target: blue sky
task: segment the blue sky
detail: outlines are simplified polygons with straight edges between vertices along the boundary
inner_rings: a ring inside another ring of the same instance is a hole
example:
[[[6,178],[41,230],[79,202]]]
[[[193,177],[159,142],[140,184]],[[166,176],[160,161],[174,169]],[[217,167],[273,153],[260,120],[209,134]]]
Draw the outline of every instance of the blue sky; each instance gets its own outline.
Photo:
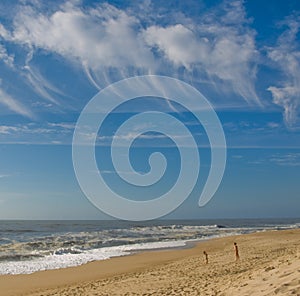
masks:
[[[223,126],[228,148],[227,165],[223,180],[213,199],[203,208],[197,207],[198,194],[209,167],[210,155],[207,141],[198,135],[199,151],[203,167],[196,191],[168,218],[279,217],[299,217],[300,199],[300,7],[299,1],[138,1],[45,1],[31,0],[13,1],[5,0],[0,2],[0,219],[99,219],[108,217],[92,205],[80,190],[72,165],[72,138],[76,121],[83,108],[98,91],[117,81],[137,75],[154,74],[169,76],[185,81],[200,91],[214,107]],[[173,160],[177,155],[172,143],[156,134],[151,134],[145,139],[138,139],[131,154],[132,166],[142,173],[150,169],[146,159],[152,151],[160,151],[165,154],[170,166],[163,181],[150,195],[167,189],[176,178],[179,166]],[[151,104],[145,98],[141,105],[132,105],[114,112],[101,132],[96,151],[98,164],[108,182],[134,199],[146,198],[141,191],[133,192],[121,186],[108,161],[99,157],[107,152],[110,136],[126,118]],[[188,125],[192,126],[193,116],[180,110],[176,113],[163,103],[159,108],[180,118]],[[153,99],[151,108],[158,104]],[[128,140],[134,136],[130,132]]]

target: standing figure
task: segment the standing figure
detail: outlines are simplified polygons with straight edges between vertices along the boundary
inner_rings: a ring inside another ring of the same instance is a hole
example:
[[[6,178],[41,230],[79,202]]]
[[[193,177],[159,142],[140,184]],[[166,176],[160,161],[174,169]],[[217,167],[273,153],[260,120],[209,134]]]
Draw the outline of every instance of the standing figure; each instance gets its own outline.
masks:
[[[206,251],[203,251],[203,253],[205,257],[205,263],[208,264],[208,255]]]
[[[238,261],[240,258],[237,244],[238,243],[234,242],[234,246],[235,254],[236,261]]]

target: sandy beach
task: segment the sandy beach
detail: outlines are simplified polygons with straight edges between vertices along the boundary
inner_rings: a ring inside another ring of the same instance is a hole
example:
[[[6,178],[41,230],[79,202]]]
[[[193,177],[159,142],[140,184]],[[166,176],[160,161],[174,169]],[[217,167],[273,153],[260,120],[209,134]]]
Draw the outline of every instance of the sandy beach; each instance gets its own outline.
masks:
[[[199,243],[195,246],[188,249],[164,250],[138,253],[133,255],[89,263],[78,267],[38,272],[27,275],[6,275],[0,276],[0,295],[32,295],[36,296],[57,295],[171,295],[300,295],[300,229],[296,230],[273,231],[215,239]],[[236,262],[233,245],[236,241],[239,248],[240,260]],[[204,250],[208,253],[209,263],[205,265]]]

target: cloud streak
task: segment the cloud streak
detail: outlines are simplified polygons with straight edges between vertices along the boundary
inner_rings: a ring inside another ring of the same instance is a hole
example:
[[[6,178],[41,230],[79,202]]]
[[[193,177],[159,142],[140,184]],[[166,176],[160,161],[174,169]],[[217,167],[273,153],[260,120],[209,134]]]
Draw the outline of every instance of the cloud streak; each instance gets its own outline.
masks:
[[[176,20],[169,17],[168,23],[164,25],[158,24],[158,21],[150,23],[146,15],[137,15],[133,9],[119,9],[107,3],[97,5],[92,7],[82,8],[74,2],[67,2],[55,9],[42,12],[39,6],[21,5],[15,17],[11,31],[1,26],[0,34],[3,39],[26,48],[29,55],[33,55],[42,50],[59,55],[70,62],[80,64],[92,85],[99,89],[116,80],[140,74],[159,74],[175,76],[191,79],[196,71],[198,80],[205,79],[213,85],[217,84],[243,98],[248,102],[256,104],[260,103],[255,90],[256,67],[257,51],[255,47],[255,32],[249,27],[242,1],[226,1],[195,20],[186,17]],[[27,63],[25,70],[29,70],[28,79],[37,93],[49,100],[54,101],[47,90],[50,86],[40,77],[36,77]],[[185,74],[181,74],[183,68]]]
[[[197,71],[200,76],[207,77],[212,84],[217,84],[221,81],[230,85],[233,91],[240,96],[244,98],[247,102],[260,104],[254,87],[256,76],[256,66],[258,55],[255,44],[255,32],[247,26],[248,21],[245,17],[245,12],[241,1],[225,2],[221,5],[207,15],[203,14],[197,24],[193,23],[186,26],[179,24],[163,27],[155,25],[146,29],[144,34],[146,42],[151,46],[156,48],[161,52],[164,57],[172,63],[174,67],[184,67],[188,72]],[[222,18],[218,18],[221,11],[222,13]]]
[[[269,161],[280,166],[287,166],[296,167],[300,166],[300,153],[288,153],[286,154],[277,154],[270,157]]]
[[[29,118],[34,118],[34,116],[32,112],[26,107],[18,101],[13,98],[5,92],[0,88],[0,104],[1,104],[5,106],[10,110],[19,114],[25,116]]]
[[[282,108],[286,125],[290,128],[299,127],[300,91],[300,53],[298,41],[300,17],[288,17],[283,25],[287,27],[278,38],[274,46],[264,45],[259,48],[256,42],[256,32],[247,14],[244,2],[240,0],[225,0],[194,15],[188,11],[176,11],[151,2],[143,3],[143,13],[140,5],[117,7],[111,4],[102,2],[91,5],[82,5],[82,1],[66,1],[61,4],[49,2],[46,7],[42,2],[36,1],[32,2],[28,1],[19,2],[14,9],[15,13],[11,18],[10,23],[0,24],[0,60],[7,68],[14,69],[14,73],[23,77],[32,90],[38,97],[54,104],[59,108],[73,105],[68,100],[72,100],[66,90],[61,91],[44,71],[40,71],[36,57],[45,56],[50,60],[58,58],[72,66],[72,70],[81,72],[96,91],[118,80],[142,74],[156,74],[170,76],[184,80],[204,90],[216,106],[222,106],[238,104],[263,108],[268,101],[262,96],[258,96],[257,85],[257,73],[261,64],[269,66],[270,61],[274,68],[281,71],[282,79],[265,86],[263,91],[271,91],[273,104]],[[2,89],[0,102],[14,112],[29,117],[33,116],[32,111],[24,107],[23,98],[8,95]],[[14,56],[22,51],[25,58],[23,65],[18,65],[20,58]]]
[[[276,46],[268,49],[268,56],[280,70],[283,76],[282,82],[278,85],[271,86],[267,89],[272,93],[273,98],[273,102],[283,108],[284,112],[284,118],[287,126],[291,128],[300,127],[299,113],[300,103],[300,46],[296,39],[299,33],[300,23],[300,17],[296,18],[291,18],[285,23],[288,28],[279,36]]]
[[[84,10],[70,3],[68,3],[50,15],[40,13],[32,7],[28,6],[23,7],[14,21],[14,29],[12,33],[12,38],[15,42],[26,45],[31,48],[41,48],[51,52],[55,52],[66,58],[71,58],[87,64],[91,68],[100,66],[109,67],[120,68],[132,66],[150,68],[153,62],[151,53],[147,50],[134,29],[138,22],[135,17],[129,15],[125,12],[107,4],[100,5],[96,8],[92,8]]]
[[[14,56],[8,54],[6,49],[1,43],[0,46],[0,61],[2,61],[8,66],[12,68],[13,68],[14,62]]]

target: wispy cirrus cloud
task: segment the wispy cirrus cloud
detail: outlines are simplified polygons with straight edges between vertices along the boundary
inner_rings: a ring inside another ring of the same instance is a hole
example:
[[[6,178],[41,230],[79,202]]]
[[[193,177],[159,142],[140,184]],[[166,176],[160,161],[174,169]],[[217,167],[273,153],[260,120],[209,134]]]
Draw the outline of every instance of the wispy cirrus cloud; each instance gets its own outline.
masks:
[[[139,74],[160,74],[169,75],[188,80],[194,78],[199,81],[206,80],[214,89],[221,88],[231,92],[251,103],[260,104],[255,89],[257,54],[255,43],[255,31],[250,28],[242,1],[226,1],[199,16],[196,20],[182,14],[180,18],[176,18],[169,15],[164,17],[162,25],[159,15],[151,14],[152,21],[147,14],[139,14],[132,8],[117,8],[111,4],[105,3],[83,8],[76,2],[68,1],[61,5],[43,12],[40,5],[25,4],[20,6],[13,20],[11,30],[2,26],[0,34],[4,40],[20,46],[28,51],[28,57],[24,70],[30,83],[37,93],[49,100],[53,99],[49,93],[49,83],[29,65],[33,55],[37,55],[40,50],[59,55],[70,62],[80,64],[84,72],[92,85],[99,89],[117,80]],[[234,54],[239,51],[239,55]]]
[[[8,94],[0,88],[0,104],[1,104],[5,106],[10,110],[18,114],[25,116],[29,118],[33,118],[34,116],[30,109],[23,105],[20,101],[15,99]],[[1,88],[1,84],[0,86]]]
[[[151,52],[146,49],[144,44],[137,34],[135,26],[139,25],[138,20],[133,16],[129,15],[124,11],[120,10],[109,4],[101,4],[94,8],[83,9],[75,5],[68,1],[52,14],[42,13],[31,6],[23,6],[14,22],[14,28],[10,38],[15,42],[26,45],[31,48],[41,48],[51,52],[55,52],[66,58],[75,59],[82,63],[86,63],[91,69],[100,65],[106,67],[122,68],[131,67],[151,68],[154,61]]]
[[[8,17],[10,21],[0,25],[0,58],[7,67],[14,68],[14,74],[22,76],[38,98],[37,102],[43,99],[61,108],[72,105],[73,98],[69,96],[67,88],[62,89],[56,85],[55,79],[40,69],[37,56],[50,61],[58,60],[71,65],[73,71],[80,71],[96,91],[120,79],[142,74],[160,74],[182,79],[202,89],[215,106],[250,105],[262,108],[270,102],[263,96],[267,89],[272,93],[273,104],[282,107],[286,125],[293,128],[299,124],[299,110],[300,76],[298,35],[299,31],[299,17],[289,17],[285,23],[287,29],[280,35],[275,46],[256,44],[257,33],[247,13],[244,1],[240,0],[231,1],[225,0],[193,14],[187,10],[167,9],[166,4],[158,4],[150,1],[134,6],[127,2],[122,5],[116,5],[103,2],[90,5],[82,5],[82,1],[50,2],[46,5],[39,1],[25,1],[14,4],[14,14]],[[261,64],[268,67],[270,62],[282,71],[284,79],[265,85],[263,91],[257,92],[257,74]],[[26,110],[23,103],[19,106],[15,106],[24,99],[14,95],[14,105],[11,100],[10,109],[22,115],[34,111]],[[15,58],[21,51],[24,55],[23,59]],[[30,107],[35,105],[34,99],[30,99]],[[264,54],[267,47],[267,56]]]
[[[12,175],[8,174],[0,174],[0,179],[9,177]]]
[[[4,125],[0,126],[0,134],[9,135],[9,134],[12,135],[31,134],[45,134],[54,133],[57,131],[56,130],[48,128],[38,127],[30,124],[28,125],[18,125],[12,126]]]
[[[299,34],[300,24],[300,17],[293,17],[284,22],[287,28],[279,37],[275,46],[268,49],[268,56],[275,64],[276,68],[279,68],[283,75],[283,79],[275,85],[269,87],[268,89],[272,94],[274,103],[282,107],[284,111],[284,118],[288,127],[292,128],[299,127],[300,119],[299,121],[300,107],[300,46],[297,40],[297,34]]]
[[[283,167],[295,167],[295,168],[300,166],[300,153],[296,150],[289,150],[289,148],[287,148],[287,152],[284,151],[285,149],[280,152],[274,153],[270,153],[266,154],[262,157],[257,157],[257,154],[249,155],[233,155],[232,158],[236,161],[241,161],[247,163],[247,164],[263,166],[270,165],[274,166],[272,165]]]
[[[30,122],[25,124],[5,125],[0,125],[0,143],[19,144],[30,144],[28,143],[41,144],[57,145],[66,144],[70,144],[72,140],[72,135],[75,124],[66,122],[60,122],[56,123],[50,122],[41,124],[41,123]]]
[[[5,47],[1,44],[0,45],[0,61],[3,61],[7,66],[12,67],[13,67],[14,63],[14,56],[9,54],[8,53]],[[1,31],[1,26],[0,29]]]
[[[189,22],[186,26],[182,24],[178,24],[162,27],[157,25],[148,27],[144,32],[145,40],[150,46],[155,47],[176,67],[183,67],[189,72],[196,70],[200,76],[206,77],[214,85],[221,81],[229,84],[236,93],[249,102],[254,102],[260,104],[259,98],[257,97],[255,89],[256,68],[258,53],[255,43],[255,31],[249,27],[242,1],[235,1],[229,2],[225,2],[208,13],[201,16],[197,23]]]
[[[300,166],[300,153],[296,152],[295,153],[277,154],[272,155],[269,159],[270,162],[281,166]]]
[[[33,122],[31,122],[26,124],[6,125],[0,125],[0,134],[8,134],[21,133],[36,134],[40,134],[59,133],[57,132],[64,133],[68,133],[72,132],[75,126],[75,124],[74,123],[62,122],[56,123],[50,122],[43,124],[37,124]]]
[[[55,104],[59,104],[59,102],[51,94],[51,92],[64,96],[64,95],[61,91],[51,84],[51,82],[43,77],[40,73],[39,70],[29,65],[29,61],[27,61],[25,66],[23,67],[24,71],[23,73],[29,83],[36,93],[40,95],[43,98]]]

